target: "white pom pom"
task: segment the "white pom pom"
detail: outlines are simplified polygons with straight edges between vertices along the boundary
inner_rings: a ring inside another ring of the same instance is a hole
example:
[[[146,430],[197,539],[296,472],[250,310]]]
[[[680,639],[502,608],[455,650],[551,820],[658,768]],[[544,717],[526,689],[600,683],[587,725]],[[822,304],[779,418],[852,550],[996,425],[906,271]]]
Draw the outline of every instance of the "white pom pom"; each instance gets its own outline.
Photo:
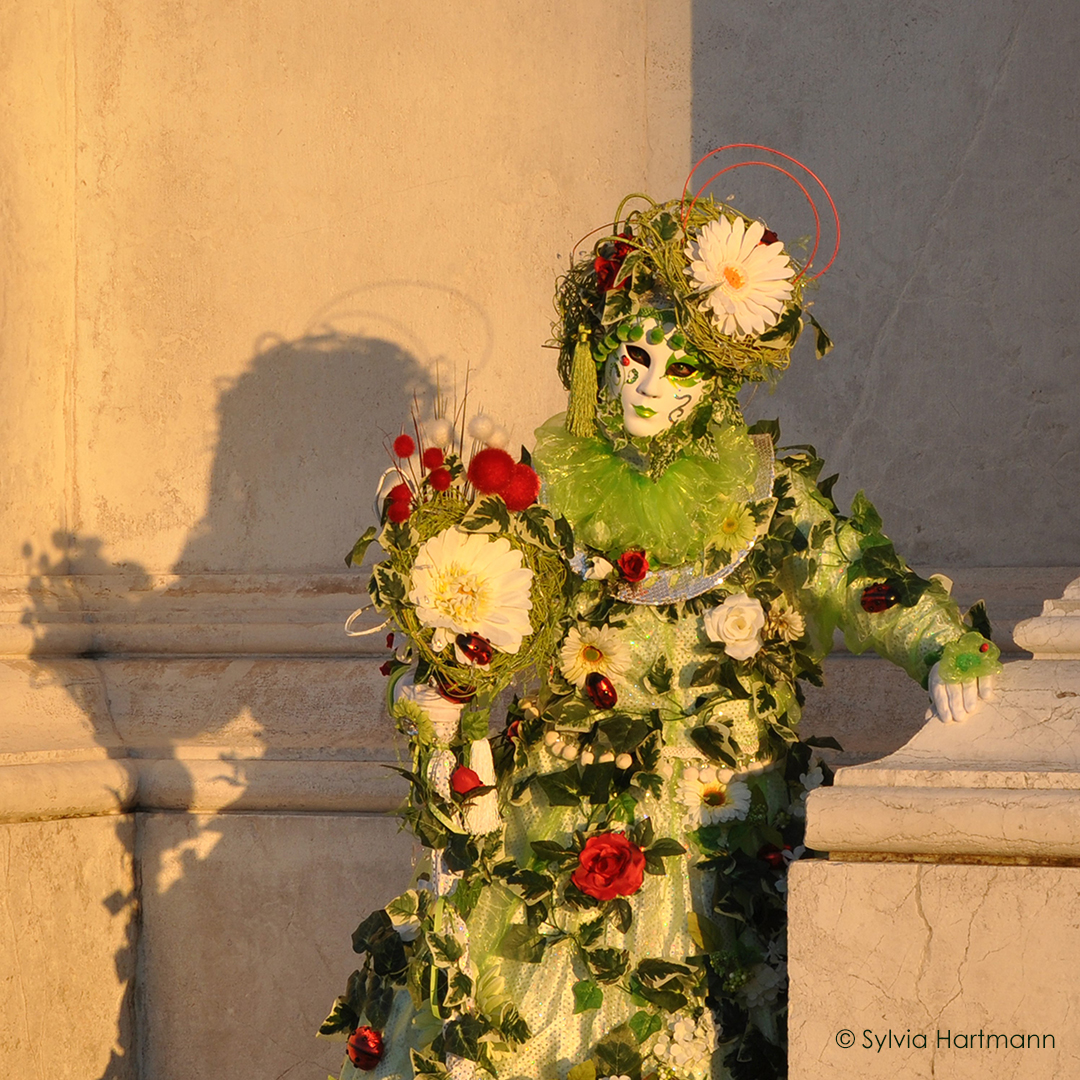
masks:
[[[699,779],[702,783],[709,784],[715,782],[717,779],[717,774],[715,768],[711,767],[707,767],[699,770]]]
[[[591,765],[595,760],[595,754],[590,750],[584,750],[580,756],[581,765]]]
[[[682,774],[683,779],[689,782],[696,782],[699,778],[699,770],[694,767],[684,767]]]
[[[559,735],[557,731],[552,729],[547,731],[545,734],[544,739],[545,744],[550,747],[557,741],[559,741]]]
[[[600,756],[598,760],[601,763],[607,763],[615,760],[615,755],[610,751],[605,751]]]
[[[469,422],[467,427],[467,431],[470,436],[477,441],[486,442],[496,429],[495,423],[491,418],[486,415],[481,413],[473,417]]]
[[[447,418],[438,418],[428,422],[425,426],[426,441],[434,446],[445,448],[452,443],[454,431],[452,423]]]
[[[579,751],[577,745],[572,743],[564,746],[560,756],[565,760],[570,761],[575,760],[578,756]]]
[[[487,438],[487,443],[490,447],[499,448],[505,448],[509,442],[509,435],[505,429],[501,427],[496,427]]]
[[[630,754],[624,753],[620,753],[615,760],[616,768],[621,769],[627,769],[631,767],[633,760]]]

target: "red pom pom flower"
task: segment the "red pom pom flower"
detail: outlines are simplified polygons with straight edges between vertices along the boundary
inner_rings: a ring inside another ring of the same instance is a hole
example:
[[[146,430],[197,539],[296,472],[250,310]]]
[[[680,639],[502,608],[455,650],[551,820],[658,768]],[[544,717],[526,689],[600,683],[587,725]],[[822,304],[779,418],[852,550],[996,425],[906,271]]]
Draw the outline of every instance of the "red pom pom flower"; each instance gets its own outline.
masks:
[[[630,550],[625,552],[619,557],[617,564],[620,575],[628,582],[634,583],[642,581],[649,571],[649,563],[644,551],[640,550]]]
[[[511,480],[515,464],[511,455],[504,450],[488,447],[475,454],[470,462],[467,474],[469,480],[478,491],[484,494],[495,494],[501,492]]]
[[[423,452],[422,461],[424,467],[430,470],[440,469],[444,462],[444,455],[443,450],[438,447],[430,447]]]
[[[359,1026],[350,1037],[347,1044],[347,1053],[350,1060],[355,1067],[364,1071],[373,1071],[382,1059],[385,1051],[382,1033],[366,1026]]]
[[[618,896],[631,896],[640,889],[644,878],[645,856],[641,849],[620,833],[607,833],[589,837],[578,857],[579,865],[571,877],[573,884],[584,893],[602,901],[611,900]]]
[[[431,472],[428,479],[431,486],[436,492],[444,492],[450,487],[452,480],[451,472],[448,469],[440,467]]]
[[[412,456],[415,451],[415,443],[411,437],[404,433],[395,438],[393,445],[393,449],[396,456],[400,458],[408,458]]]
[[[387,517],[391,522],[401,524],[410,518],[411,508],[409,501],[391,501],[387,509]]]
[[[507,484],[499,493],[504,500],[509,510],[514,512],[524,510],[535,502],[539,494],[540,486],[540,480],[537,474],[530,466],[523,463],[514,464],[510,479]]]

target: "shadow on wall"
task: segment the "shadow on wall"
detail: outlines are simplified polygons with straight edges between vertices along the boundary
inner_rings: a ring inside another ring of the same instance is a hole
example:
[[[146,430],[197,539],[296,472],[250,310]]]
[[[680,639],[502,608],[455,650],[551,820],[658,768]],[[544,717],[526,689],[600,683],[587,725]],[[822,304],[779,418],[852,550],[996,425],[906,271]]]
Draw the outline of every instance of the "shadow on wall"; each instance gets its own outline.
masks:
[[[341,556],[371,519],[370,501],[387,437],[397,433],[415,398],[430,402],[434,387],[426,368],[414,355],[388,340],[329,331],[260,348],[245,372],[222,391],[218,406],[219,430],[205,513],[172,569],[180,578],[165,595],[151,590],[155,575],[139,565],[115,566],[104,557],[102,537],[57,535],[58,558],[26,548],[32,601],[22,620],[35,631],[34,658],[45,677],[64,687],[92,724],[96,740],[119,757],[127,751],[157,760],[156,773],[180,806],[194,792],[189,770],[176,748],[197,743],[218,757],[241,796],[245,786],[243,762],[226,749],[238,723],[243,733],[245,757],[288,757],[290,746],[280,723],[261,723],[259,700],[210,693],[206,709],[172,710],[166,720],[139,714],[135,685],[158,687],[179,676],[221,687],[234,667],[251,665],[221,641],[219,657],[131,656],[123,636],[139,626],[174,623],[187,578],[214,571],[345,570]],[[158,814],[141,819],[138,830],[119,819],[117,841],[136,861],[136,890],[102,899],[112,916],[125,922],[126,944],[115,956],[117,981],[125,988],[117,1017],[116,1045],[98,1080],[131,1080],[153,1061],[136,1062],[136,1013],[146,1007],[147,982],[161,978],[148,972],[148,942],[139,940],[140,921],[151,906],[184,933],[192,964],[179,963],[168,997],[175,1010],[206,996],[199,972],[233,967],[223,984],[235,988],[235,996],[199,1013],[216,1017],[197,1034],[204,1046],[189,1046],[190,1062],[214,1060],[215,1042],[236,1040],[236,1030],[253,1021],[265,1030],[263,1060],[250,1060],[250,1075],[274,1075],[281,1070],[282,1050],[275,1045],[274,1032],[301,1024],[312,1035],[322,1015],[298,1017],[302,1009],[328,1004],[347,960],[350,923],[329,943],[303,939],[302,951],[325,972],[326,1002],[299,1002],[288,938],[305,930],[292,925],[292,911],[311,906],[310,883],[320,880],[317,851],[275,850],[274,824],[258,815],[207,816]],[[157,1008],[139,1024],[177,1043],[185,1020]],[[92,644],[75,658],[68,646],[73,609],[96,626]],[[306,1068],[337,1068],[341,1047],[313,1042]],[[375,876],[376,904],[389,898],[398,884],[390,857]],[[235,952],[207,957],[235,921]],[[240,936],[265,946],[242,952]],[[88,678],[85,660],[99,661],[96,676]],[[188,875],[197,866],[200,886],[189,887]],[[297,730],[307,731],[308,717],[296,715]],[[267,866],[278,887],[265,889]],[[86,585],[98,574],[106,587]],[[216,929],[211,937],[199,932],[211,923]]]

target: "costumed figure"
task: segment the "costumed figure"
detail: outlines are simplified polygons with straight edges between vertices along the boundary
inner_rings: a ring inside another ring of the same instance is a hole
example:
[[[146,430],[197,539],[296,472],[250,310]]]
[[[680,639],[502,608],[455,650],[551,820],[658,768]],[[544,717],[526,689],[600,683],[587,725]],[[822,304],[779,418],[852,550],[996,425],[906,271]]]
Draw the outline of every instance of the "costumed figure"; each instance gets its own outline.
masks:
[[[785,872],[801,854],[806,792],[832,775],[797,732],[805,681],[817,684],[837,626],[855,654],[873,648],[928,686],[938,718],[960,721],[990,694],[998,656],[980,609],[963,619],[942,581],[914,575],[882,533],[879,515],[860,492],[846,517],[839,512],[812,448],[778,449],[776,424],[744,425],[736,395],[743,384],[781,372],[806,321],[822,355],[831,345],[804,302],[807,269],[762,222],[699,194],[661,205],[636,195],[621,205],[613,228],[558,283],[555,338],[570,408],[539,429],[532,464],[545,483],[539,506],[529,461],[515,462],[497,446],[430,460],[435,470],[401,481],[382,498],[384,562],[375,567],[371,595],[409,639],[391,671],[391,710],[414,748],[407,822],[431,853],[413,889],[363,920],[352,941],[365,958],[321,1030],[349,1038],[343,1078],[420,1076],[514,1080],[770,1078],[786,1074]],[[488,714],[497,693],[533,664],[542,683],[508,706],[505,729],[488,742]],[[506,563],[498,588],[483,584],[483,566]]]

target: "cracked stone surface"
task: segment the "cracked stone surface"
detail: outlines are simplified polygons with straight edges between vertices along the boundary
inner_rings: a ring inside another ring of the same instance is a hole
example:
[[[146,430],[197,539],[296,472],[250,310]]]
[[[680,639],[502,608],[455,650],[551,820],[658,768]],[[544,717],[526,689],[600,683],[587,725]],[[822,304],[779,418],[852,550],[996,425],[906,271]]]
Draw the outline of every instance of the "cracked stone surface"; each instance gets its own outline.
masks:
[[[1076,1021],[1080,996],[1080,868],[847,863],[801,861],[793,865],[789,885],[791,1080],[842,1080],[846,1077],[968,1080],[1046,1080],[1080,1076],[1080,1024]],[[1023,1036],[1024,1046],[1005,1045],[990,1036]],[[838,1044],[845,1030],[854,1038],[851,1047]]]

